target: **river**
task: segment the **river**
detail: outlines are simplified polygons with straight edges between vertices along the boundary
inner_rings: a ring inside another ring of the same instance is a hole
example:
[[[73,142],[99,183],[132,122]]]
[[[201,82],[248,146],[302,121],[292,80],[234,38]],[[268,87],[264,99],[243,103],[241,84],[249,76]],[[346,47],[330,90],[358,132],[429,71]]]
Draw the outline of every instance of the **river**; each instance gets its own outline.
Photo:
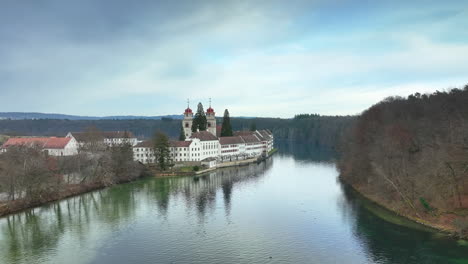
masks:
[[[301,146],[291,146],[281,145],[279,153],[264,163],[244,167],[223,169],[200,177],[183,177],[159,179],[150,178],[89,193],[5,217],[0,218],[0,263],[98,263],[102,264],[133,263],[337,263],[438,263],[468,263],[468,248],[465,241],[457,241],[399,218],[361,198],[337,180],[338,174],[330,152],[311,149]]]

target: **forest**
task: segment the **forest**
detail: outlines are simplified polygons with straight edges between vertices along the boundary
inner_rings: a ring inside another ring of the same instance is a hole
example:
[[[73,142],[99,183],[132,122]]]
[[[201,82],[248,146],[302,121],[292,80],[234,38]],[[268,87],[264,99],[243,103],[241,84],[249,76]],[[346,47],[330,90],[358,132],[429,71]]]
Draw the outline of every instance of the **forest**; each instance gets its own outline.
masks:
[[[149,139],[158,131],[163,132],[173,139],[178,139],[182,121],[178,119],[164,118],[161,120],[137,119],[127,120],[77,120],[55,119],[46,119],[0,120],[0,134],[15,136],[64,136],[69,132],[77,132],[84,131],[90,127],[95,127],[103,131],[130,131],[136,136],[141,139]],[[248,130],[254,127],[257,129],[270,129],[275,136],[275,140],[280,141],[286,141],[306,143],[326,148],[336,149],[343,132],[349,127],[354,119],[354,116],[324,116],[303,114],[290,119],[272,118],[230,118],[233,130]],[[217,117],[217,124],[222,124],[222,117]]]
[[[341,142],[340,149],[342,156],[339,165],[342,179],[366,196],[401,214],[442,229],[453,230],[466,237],[468,233],[468,85],[461,89],[454,89],[427,94],[413,94],[407,97],[389,97],[364,111],[348,129]]]

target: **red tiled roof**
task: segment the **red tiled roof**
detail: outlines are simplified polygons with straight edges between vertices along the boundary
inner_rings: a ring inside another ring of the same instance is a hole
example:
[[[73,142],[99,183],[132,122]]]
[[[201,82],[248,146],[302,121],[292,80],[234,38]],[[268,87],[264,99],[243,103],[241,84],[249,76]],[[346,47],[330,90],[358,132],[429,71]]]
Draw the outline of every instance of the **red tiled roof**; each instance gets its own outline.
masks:
[[[190,141],[170,141],[169,143],[171,147],[189,147],[192,142]]]
[[[216,136],[218,137],[222,136],[221,135],[222,126],[221,125],[217,125],[216,128]]]
[[[10,138],[3,144],[2,148],[7,148],[13,146],[28,146],[30,147],[34,145],[37,145],[42,148],[49,149],[63,149],[70,142],[71,138],[60,138],[56,137],[44,138],[36,138],[32,137],[34,138]]]
[[[243,140],[247,143],[250,143],[261,142],[261,141],[257,136],[253,135],[244,135],[246,136],[241,136]]]
[[[191,136],[190,138],[197,138],[201,140],[199,141],[209,141],[218,140],[218,138],[209,132],[207,131],[201,131],[197,132],[194,132]]]
[[[254,131],[235,131],[233,132],[234,136],[245,136],[252,135],[256,132]]]
[[[266,141],[267,139],[263,137],[263,136],[259,131],[255,131],[255,134],[254,135],[261,141]]]
[[[47,140],[48,141],[44,144],[43,148],[50,149],[61,149],[65,148],[67,144],[71,141],[71,138],[64,138],[52,137]]]
[[[241,136],[232,136],[230,137],[220,137],[219,140],[221,145],[236,144],[241,144],[245,143]]]
[[[42,147],[45,143],[47,140],[47,138],[10,138],[3,144],[2,148],[7,148],[13,146],[31,146],[35,144],[39,145]]]
[[[260,130],[258,131],[262,136],[262,138],[263,136],[265,140],[269,140],[267,139],[271,138],[271,133],[269,131],[265,130]]]

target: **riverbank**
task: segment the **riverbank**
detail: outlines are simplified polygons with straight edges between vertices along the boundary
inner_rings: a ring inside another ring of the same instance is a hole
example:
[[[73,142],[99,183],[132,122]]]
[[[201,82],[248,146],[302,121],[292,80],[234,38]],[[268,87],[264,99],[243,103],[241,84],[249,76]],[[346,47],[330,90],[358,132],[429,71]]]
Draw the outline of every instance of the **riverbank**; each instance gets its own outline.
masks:
[[[403,206],[393,205],[388,203],[376,195],[371,194],[365,190],[362,186],[356,186],[351,184],[347,182],[341,177],[339,177],[343,184],[350,187],[355,192],[359,195],[378,206],[395,214],[395,215],[406,219],[424,227],[432,230],[435,232],[439,232],[451,236],[464,239],[468,238],[466,235],[460,234],[463,233],[454,226],[453,222],[456,217],[453,213],[444,212],[440,212],[436,215],[432,215],[428,213],[422,212],[418,212],[416,213],[412,212]]]
[[[195,170],[187,171],[187,167],[183,167],[177,171],[169,171],[171,172],[165,171],[161,172],[159,171],[153,170],[153,174],[157,177],[170,177],[189,176],[193,176],[202,174],[217,170],[217,169],[231,167],[245,166],[250,164],[259,163],[264,161],[274,155],[278,150],[274,147],[267,155],[266,157],[257,157],[249,159],[243,160],[225,162],[218,164],[212,168],[208,168],[200,170]],[[194,168],[199,166],[193,166]]]
[[[32,201],[25,199],[19,199],[0,203],[0,218],[7,216],[11,214],[17,213],[54,202],[62,200],[79,195],[113,186],[119,184],[129,183],[130,182],[135,181],[144,177],[144,174],[140,177],[135,179],[129,180],[124,180],[111,184],[96,183],[78,184],[70,184],[66,186],[60,191],[46,197],[42,196],[38,199]]]

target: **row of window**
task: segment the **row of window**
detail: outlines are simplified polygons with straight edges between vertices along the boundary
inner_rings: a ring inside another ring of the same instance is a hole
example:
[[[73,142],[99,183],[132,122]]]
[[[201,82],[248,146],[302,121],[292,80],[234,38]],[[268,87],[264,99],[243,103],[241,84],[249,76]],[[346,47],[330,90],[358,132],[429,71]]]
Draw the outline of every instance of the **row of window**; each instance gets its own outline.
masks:
[[[246,149],[248,150],[252,150],[259,149],[263,149],[263,147],[261,146],[259,147],[251,147]]]
[[[151,154],[146,153],[148,154],[136,154],[136,157],[153,157],[154,155],[150,153]]]
[[[202,146],[204,150],[209,149],[216,149],[217,147],[215,143],[211,143],[208,145],[202,143]]]
[[[230,144],[232,145],[222,145],[221,149],[222,148],[235,148],[239,146],[235,144]]]
[[[237,149],[233,149],[231,150],[222,150],[222,153],[225,153],[236,152],[239,150]]]
[[[180,149],[184,150],[182,151],[187,151],[188,148],[186,147],[181,148],[183,147],[171,147],[171,150],[174,151],[176,150],[181,151]]]

